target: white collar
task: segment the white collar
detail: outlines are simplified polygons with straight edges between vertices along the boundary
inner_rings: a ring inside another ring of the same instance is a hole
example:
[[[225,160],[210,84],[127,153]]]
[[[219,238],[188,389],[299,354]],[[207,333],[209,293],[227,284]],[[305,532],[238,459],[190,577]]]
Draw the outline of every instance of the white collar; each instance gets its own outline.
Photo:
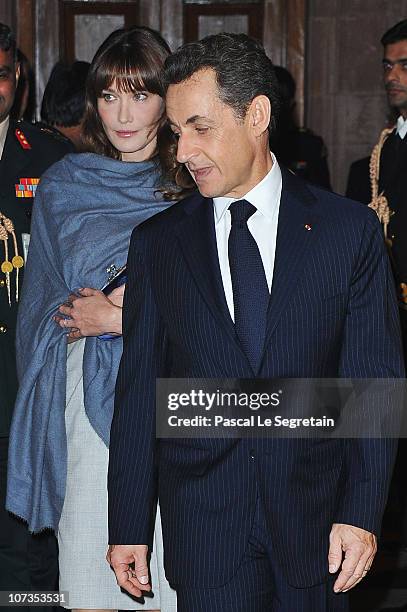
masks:
[[[215,214],[215,224],[219,223],[233,201],[244,199],[251,203],[260,212],[269,219],[273,219],[276,208],[278,205],[282,179],[281,170],[273,153],[271,151],[272,163],[272,167],[265,177],[245,195],[239,198],[223,197],[217,197],[213,199]]]
[[[403,140],[407,133],[407,119],[404,119],[401,114],[398,118],[396,126],[396,132],[400,137]]]
[[[8,129],[9,125],[9,116],[7,116],[0,124],[0,158],[1,160],[5,144]]]

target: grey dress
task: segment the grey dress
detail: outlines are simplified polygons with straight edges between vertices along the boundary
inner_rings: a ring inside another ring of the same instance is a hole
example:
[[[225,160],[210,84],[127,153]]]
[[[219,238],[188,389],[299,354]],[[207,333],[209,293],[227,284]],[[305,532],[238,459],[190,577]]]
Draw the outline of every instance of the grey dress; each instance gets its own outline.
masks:
[[[107,514],[107,475],[109,451],[90,424],[84,408],[83,393],[82,363],[85,340],[80,340],[68,346],[66,424],[68,447],[68,457],[66,494],[58,531],[58,540],[60,551],[60,590],[68,592],[69,601],[65,607],[71,608],[141,610],[160,610],[164,612],[176,612],[176,596],[165,578],[163,567],[163,554],[160,516],[157,512],[154,547],[150,564],[150,570],[154,597],[145,597],[143,602],[133,598],[118,587],[114,573],[105,559],[108,543]]]

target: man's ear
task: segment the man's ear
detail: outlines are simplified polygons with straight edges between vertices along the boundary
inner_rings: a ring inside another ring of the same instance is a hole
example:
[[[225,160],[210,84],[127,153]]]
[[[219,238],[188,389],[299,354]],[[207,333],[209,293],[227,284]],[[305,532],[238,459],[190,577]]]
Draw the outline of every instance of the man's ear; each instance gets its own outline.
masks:
[[[251,103],[248,110],[248,116],[250,128],[252,129],[255,136],[258,137],[267,131],[270,122],[271,114],[271,103],[267,96],[263,95],[259,95],[254,98]]]

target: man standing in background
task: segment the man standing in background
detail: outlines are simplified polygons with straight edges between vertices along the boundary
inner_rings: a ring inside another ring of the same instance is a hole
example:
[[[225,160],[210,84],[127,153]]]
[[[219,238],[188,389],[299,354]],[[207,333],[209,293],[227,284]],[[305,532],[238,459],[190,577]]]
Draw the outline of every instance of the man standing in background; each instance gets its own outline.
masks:
[[[57,550],[54,536],[47,533],[33,537],[28,531],[26,525],[5,511],[5,500],[9,427],[17,389],[17,380],[15,354],[15,333],[17,310],[29,240],[30,218],[36,188],[42,174],[48,167],[74,148],[60,141],[27,123],[14,121],[10,116],[19,76],[20,68],[16,58],[16,45],[14,36],[7,25],[0,23],[0,390],[0,591],[53,590],[57,588]]]
[[[295,174],[303,179],[327,189],[331,189],[329,169],[327,159],[327,149],[322,138],[309,129],[298,125],[296,118],[296,83],[290,72],[282,66],[275,66],[275,72],[279,86],[282,104],[278,124],[275,129],[270,135],[270,147],[280,163],[292,170]]]
[[[78,152],[83,149],[83,138],[82,129],[85,110],[85,92],[86,80],[90,64],[84,61],[76,61],[71,64],[57,62],[53,68],[44,91],[41,109],[41,123],[38,125],[48,131],[52,131],[56,136],[73,144]]]
[[[346,196],[370,205],[376,211],[381,222],[392,265],[399,305],[405,361],[407,356],[407,242],[406,238],[407,224],[407,18],[392,27],[381,38],[384,51],[382,63],[385,88],[389,105],[397,119],[395,125],[383,130],[370,158],[364,158],[353,163],[350,170]],[[399,442],[399,448],[394,477],[401,506],[401,527],[403,546],[407,545],[407,486],[405,468],[407,453],[406,439]]]
[[[383,65],[384,83],[390,107],[398,116],[395,126],[383,130],[370,158],[370,184],[369,180],[369,163],[367,158],[358,161],[351,165],[346,196],[369,204],[377,212],[383,228],[392,263],[399,300],[405,355],[407,350],[407,243],[405,239],[405,232],[407,228],[407,206],[406,202],[407,182],[407,19],[396,24],[383,35],[381,42],[384,48]]]

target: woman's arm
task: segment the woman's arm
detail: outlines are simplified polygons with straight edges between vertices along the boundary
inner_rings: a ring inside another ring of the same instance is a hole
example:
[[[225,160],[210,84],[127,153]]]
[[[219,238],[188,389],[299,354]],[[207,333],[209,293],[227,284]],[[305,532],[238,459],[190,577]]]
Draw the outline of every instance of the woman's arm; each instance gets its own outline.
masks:
[[[107,297],[102,291],[91,288],[83,288],[78,291],[78,295],[74,294],[69,295],[67,303],[61,305],[58,310],[63,316],[58,315],[54,317],[55,321],[63,328],[70,331],[67,335],[68,343],[86,336],[99,336],[103,334],[112,334],[121,335],[122,331],[122,307],[125,284],[113,290]]]

